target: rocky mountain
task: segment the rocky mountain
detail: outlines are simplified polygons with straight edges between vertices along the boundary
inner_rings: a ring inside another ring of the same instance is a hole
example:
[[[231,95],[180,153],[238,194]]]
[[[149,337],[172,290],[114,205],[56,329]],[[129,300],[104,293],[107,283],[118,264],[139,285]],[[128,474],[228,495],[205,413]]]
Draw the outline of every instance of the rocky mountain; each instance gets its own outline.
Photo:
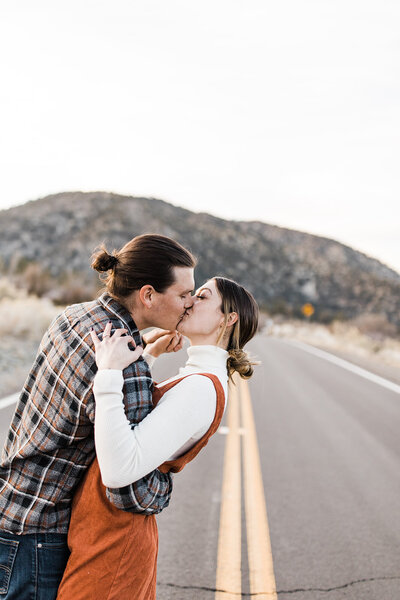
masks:
[[[255,221],[229,221],[203,213],[195,213],[156,199],[125,196],[102,192],[68,192],[50,196],[15,207],[0,212],[0,272],[15,276],[29,275],[34,269],[47,279],[48,294],[58,295],[53,291],[59,285],[75,286],[79,282],[82,297],[92,297],[97,275],[90,268],[90,256],[95,246],[105,241],[110,250],[119,248],[135,235],[147,232],[159,233],[173,237],[191,250],[198,258],[196,278],[198,284],[213,274],[221,274],[236,279],[251,290],[262,307],[270,311],[298,315],[303,304],[310,301],[315,308],[314,319],[326,321],[336,318],[351,318],[363,313],[382,313],[400,330],[400,274],[375,259],[333,240]]]

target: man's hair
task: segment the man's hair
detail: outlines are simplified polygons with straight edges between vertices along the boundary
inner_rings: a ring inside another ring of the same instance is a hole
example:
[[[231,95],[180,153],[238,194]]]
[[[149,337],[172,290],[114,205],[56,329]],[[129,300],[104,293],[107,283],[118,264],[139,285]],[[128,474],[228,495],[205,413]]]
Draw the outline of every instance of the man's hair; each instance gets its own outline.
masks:
[[[168,237],[155,234],[145,234],[133,238],[118,251],[114,249],[111,255],[103,244],[93,252],[91,265],[93,269],[106,274],[99,276],[105,284],[108,292],[115,298],[126,298],[133,292],[145,285],[152,285],[157,292],[162,293],[175,282],[173,270],[174,267],[184,267],[195,268],[196,261],[192,254],[179,243]]]

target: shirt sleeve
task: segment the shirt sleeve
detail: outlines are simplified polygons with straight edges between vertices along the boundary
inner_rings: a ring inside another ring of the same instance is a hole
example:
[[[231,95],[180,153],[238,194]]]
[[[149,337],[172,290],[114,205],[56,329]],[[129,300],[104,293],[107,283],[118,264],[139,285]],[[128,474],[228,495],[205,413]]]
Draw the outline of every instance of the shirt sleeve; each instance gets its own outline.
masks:
[[[121,371],[111,370],[102,370],[97,373],[94,383],[94,393],[96,402],[95,433],[96,451],[103,482],[108,488],[119,488],[138,481],[167,460],[177,456],[179,452],[189,441],[193,441],[192,445],[206,432],[214,419],[216,407],[216,393],[213,383],[209,378],[199,375],[193,375],[183,380],[166,393],[162,401],[138,424],[132,427],[125,415],[122,399],[122,391],[123,379]]]
[[[142,355],[143,357],[146,361],[151,370],[156,360],[156,357],[155,357],[144,350],[144,351]]]
[[[156,469],[149,472],[143,477],[129,485],[106,490],[107,499],[116,507],[128,512],[147,514],[157,514],[169,505],[173,484],[171,474],[162,472]],[[140,420],[142,413],[146,414],[151,408],[151,391],[148,390],[151,379],[151,375],[148,369],[144,369],[135,362],[129,370],[119,371],[120,377],[120,390],[125,386],[126,392],[137,400],[131,403],[130,416],[131,422],[127,418],[128,423]],[[95,422],[96,408],[94,394],[89,393],[86,399],[86,413],[91,421]],[[121,401],[122,409],[125,415],[125,408],[122,402],[123,395],[121,391]],[[91,346],[90,335],[87,343]],[[93,354],[94,363],[94,349],[90,348]],[[94,391],[91,384],[90,392]],[[147,391],[143,397],[143,390]],[[92,382],[94,386],[94,380],[92,375]],[[118,322],[115,326],[120,326]]]
[[[164,473],[155,468],[147,472],[146,475],[127,485],[124,483],[112,488],[106,486],[106,494],[109,501],[117,508],[128,512],[139,513],[150,515],[159,513],[169,505],[173,485],[172,474]],[[129,428],[134,427],[136,423],[152,409],[151,392],[149,397],[151,402],[141,397],[142,390],[147,388],[149,371],[145,372],[135,368],[134,387],[127,390],[127,381],[133,379],[125,372],[119,371],[120,383],[120,388],[124,390],[120,397],[121,410],[128,424]],[[130,412],[130,419],[124,414],[126,409],[123,400],[123,393],[129,393],[137,396],[136,408]]]

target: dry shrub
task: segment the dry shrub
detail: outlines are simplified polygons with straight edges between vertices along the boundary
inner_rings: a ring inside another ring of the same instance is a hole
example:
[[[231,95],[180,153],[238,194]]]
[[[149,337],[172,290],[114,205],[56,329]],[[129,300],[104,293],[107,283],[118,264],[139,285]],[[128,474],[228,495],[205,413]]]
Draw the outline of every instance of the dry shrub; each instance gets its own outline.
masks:
[[[379,354],[383,361],[387,364],[399,367],[400,365],[400,342],[393,339],[388,338],[384,340],[384,341],[380,350]]]
[[[0,303],[0,335],[13,335],[17,337],[23,337],[27,336],[31,339],[40,339],[50,323],[55,316],[60,313],[60,308],[53,305],[50,300],[36,298],[31,295],[26,297],[12,300],[8,299],[3,299]]]
[[[53,284],[52,279],[47,270],[43,269],[43,267],[37,263],[30,263],[20,277],[23,279],[22,284],[29,294],[41,297],[51,290]]]
[[[97,280],[85,280],[82,276],[72,273],[70,273],[63,278],[62,282],[59,282],[47,295],[52,301],[59,305],[67,305],[89,301],[96,297],[98,291],[99,285]]]
[[[268,325],[268,332],[264,328],[264,333],[274,336],[298,340],[328,350],[342,352],[347,354],[364,358],[377,360],[387,365],[399,368],[400,362],[400,340],[392,337],[379,338],[371,336],[371,332],[375,332],[378,324],[383,331],[393,331],[391,324],[385,320],[377,319],[361,321],[370,327],[369,334],[361,332],[354,322],[334,321],[329,326],[292,319],[285,322],[277,322],[274,317],[273,323]]]
[[[0,277],[0,302],[4,299],[11,299],[22,298],[26,297],[26,291],[18,288],[8,279],[4,277]]]
[[[389,322],[387,316],[381,313],[365,313],[353,319],[350,323],[356,327],[359,332],[376,340],[383,340],[388,337],[395,337],[397,333],[397,328],[394,324]]]
[[[14,337],[25,339],[27,337],[32,340],[40,340],[44,332],[54,317],[61,312],[59,307],[54,306],[50,300],[29,295],[23,290],[18,290],[12,285],[3,280],[0,286],[0,336],[10,335]]]
[[[0,397],[10,394],[20,389],[31,366],[41,339],[45,331],[52,320],[62,309],[53,305],[50,300],[33,296],[27,294],[26,290],[18,289],[8,279],[0,279]]]

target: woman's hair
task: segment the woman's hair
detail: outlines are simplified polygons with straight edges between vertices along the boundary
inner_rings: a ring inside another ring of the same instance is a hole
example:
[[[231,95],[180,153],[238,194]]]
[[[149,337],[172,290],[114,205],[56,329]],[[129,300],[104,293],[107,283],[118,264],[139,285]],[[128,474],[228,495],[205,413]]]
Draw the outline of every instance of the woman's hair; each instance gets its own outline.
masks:
[[[242,378],[247,379],[251,377],[253,373],[253,366],[259,363],[251,360],[247,352],[243,350],[244,345],[256,334],[258,327],[259,309],[257,303],[251,293],[234,281],[223,277],[214,277],[218,291],[221,296],[222,300],[221,310],[225,316],[225,322],[222,331],[219,336],[217,343],[223,338],[226,333],[229,313],[236,312],[238,316],[238,320],[232,326],[227,347],[229,355],[227,361],[227,368],[230,378],[236,371]]]
[[[192,254],[177,242],[168,237],[155,234],[144,234],[134,238],[118,251],[114,249],[111,255],[103,244],[93,252],[91,265],[93,269],[107,274],[100,276],[111,296],[118,298],[126,298],[134,291],[139,289],[144,285],[150,284],[157,292],[162,293],[174,283],[173,267],[195,267],[196,261]]]

